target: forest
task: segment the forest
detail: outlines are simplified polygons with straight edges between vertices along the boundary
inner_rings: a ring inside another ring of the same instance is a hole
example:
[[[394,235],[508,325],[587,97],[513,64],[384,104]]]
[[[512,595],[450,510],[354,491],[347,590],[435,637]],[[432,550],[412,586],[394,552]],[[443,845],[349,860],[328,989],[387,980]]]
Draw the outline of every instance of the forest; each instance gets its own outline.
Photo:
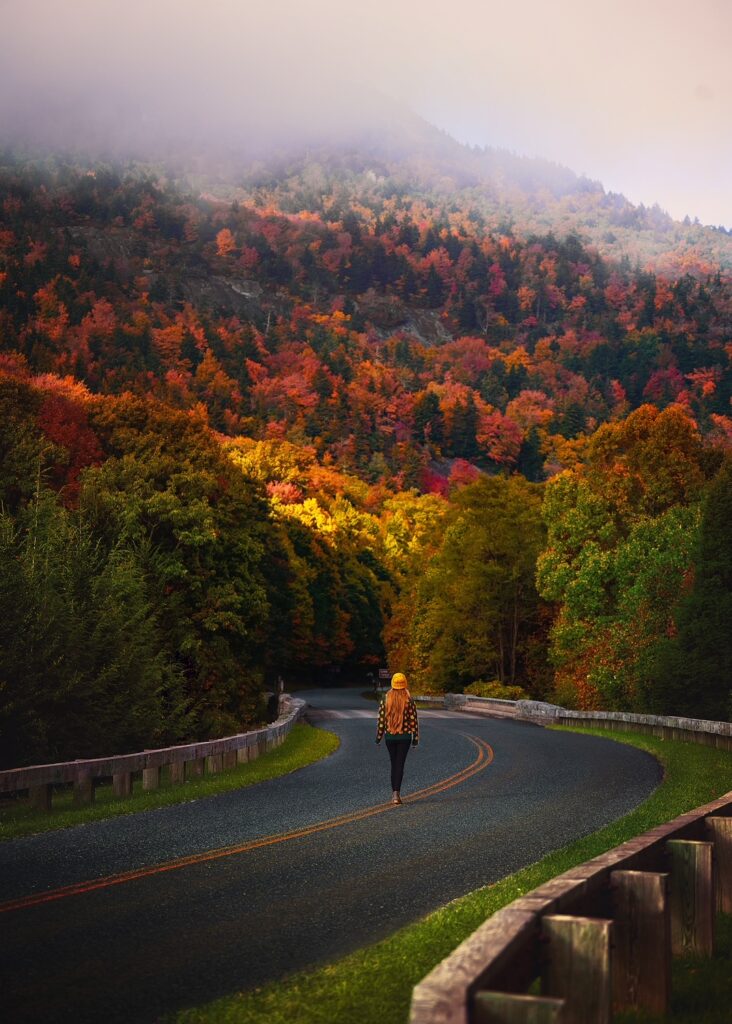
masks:
[[[281,677],[288,683],[365,680],[382,665],[405,670],[417,693],[461,689],[539,697],[567,705],[729,718],[732,683],[732,414],[732,277],[721,257],[677,245],[643,265],[579,232],[540,231],[518,202],[512,222],[480,203],[474,186],[445,188],[441,176],[304,162],[253,167],[232,182],[184,180],[158,168],[22,158],[5,152],[0,160],[0,768],[224,734],[263,719],[263,693]]]

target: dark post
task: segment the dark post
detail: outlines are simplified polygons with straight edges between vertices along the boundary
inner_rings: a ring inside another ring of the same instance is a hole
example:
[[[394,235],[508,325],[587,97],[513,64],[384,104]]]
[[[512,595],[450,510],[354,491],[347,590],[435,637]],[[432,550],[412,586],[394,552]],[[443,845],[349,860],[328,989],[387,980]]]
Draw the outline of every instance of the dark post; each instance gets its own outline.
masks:
[[[671,939],[674,956],[689,953],[705,956],[712,956],[714,948],[715,898],[712,843],[682,840],[669,840],[666,844],[670,862],[671,890]]]
[[[142,769],[142,785],[143,791],[151,791],[159,788],[160,780],[160,766],[155,766]]]
[[[671,964],[670,914],[667,895],[668,874],[622,870],[612,872],[614,935],[613,966],[613,1004],[616,1011],[629,1008],[640,1008],[661,1016],[667,1014],[670,998]]]
[[[611,1024],[611,938],[613,925],[610,920],[560,915],[547,915],[542,918],[542,931],[548,942],[548,958],[542,976],[542,994],[565,1000],[564,1024]]]
[[[713,840],[716,862],[716,877],[717,911],[727,914],[732,914],[732,817],[723,817],[711,816],[706,819],[706,824],[709,834],[709,838]]]
[[[94,789],[93,780],[90,774],[86,773],[80,773],[77,777],[74,783],[74,804],[77,806],[83,806],[93,803],[94,799]]]
[[[52,806],[52,788],[50,783],[41,784],[29,787],[29,799],[30,805],[35,811],[46,813],[50,813]]]
[[[127,798],[131,796],[132,792],[132,773],[127,771],[113,773],[113,793],[116,798]]]

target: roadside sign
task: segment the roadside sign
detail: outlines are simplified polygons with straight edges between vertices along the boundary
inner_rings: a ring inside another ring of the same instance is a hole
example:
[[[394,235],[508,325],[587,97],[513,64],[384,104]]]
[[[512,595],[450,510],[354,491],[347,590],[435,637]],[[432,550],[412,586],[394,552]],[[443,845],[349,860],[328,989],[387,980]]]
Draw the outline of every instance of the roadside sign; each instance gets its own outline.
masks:
[[[384,668],[379,670],[379,680],[386,680],[390,678],[390,674],[388,669]]]

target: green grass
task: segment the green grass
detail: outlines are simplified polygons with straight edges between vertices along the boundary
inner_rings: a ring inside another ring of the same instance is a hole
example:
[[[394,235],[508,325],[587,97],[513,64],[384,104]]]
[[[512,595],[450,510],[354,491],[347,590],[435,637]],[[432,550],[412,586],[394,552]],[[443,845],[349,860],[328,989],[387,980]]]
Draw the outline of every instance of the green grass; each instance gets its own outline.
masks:
[[[298,973],[274,984],[229,996],[204,1006],[182,1012],[173,1018],[179,1024],[302,1024],[333,1024],[344,1020],[352,1024],[402,1024],[407,1020],[412,988],[492,913],[554,876],[645,831],[732,790],[732,754],[710,747],[664,740],[635,733],[609,733],[605,730],[571,729],[634,745],[655,755],[664,766],[664,780],[652,796],[630,814],[590,836],[585,837],[502,880],[467,895],[389,937],[318,970]]]
[[[664,1018],[648,1014],[631,1012],[615,1015],[614,1024],[729,1024],[732,1014],[732,915],[719,915],[717,919],[716,944],[715,954],[711,959],[687,956],[675,959],[672,966],[672,987],[671,1012]]]
[[[304,724],[296,724],[282,745],[252,761],[220,773],[189,780],[182,784],[172,785],[164,768],[159,790],[143,792],[139,779],[133,787],[132,797],[125,799],[114,798],[111,783],[98,786],[95,791],[95,803],[86,807],[73,807],[71,790],[67,788],[55,790],[51,814],[40,813],[31,808],[25,799],[9,800],[0,805],[0,842],[26,835],[64,828],[84,823],[202,798],[238,789],[292,772],[327,756],[337,749],[340,741],[334,733]]]

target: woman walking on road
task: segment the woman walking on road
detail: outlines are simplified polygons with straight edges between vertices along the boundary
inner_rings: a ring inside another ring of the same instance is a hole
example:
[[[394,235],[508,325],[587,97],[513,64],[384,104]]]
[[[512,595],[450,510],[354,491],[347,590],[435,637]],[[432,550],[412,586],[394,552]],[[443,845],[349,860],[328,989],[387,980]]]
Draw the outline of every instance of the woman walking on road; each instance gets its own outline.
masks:
[[[407,688],[407,679],[403,673],[397,672],[392,676],[391,688],[379,705],[376,743],[379,744],[384,734],[391,763],[392,804],[401,804],[400,790],[406,758],[412,743],[416,746],[419,741],[419,727],[416,706]]]

